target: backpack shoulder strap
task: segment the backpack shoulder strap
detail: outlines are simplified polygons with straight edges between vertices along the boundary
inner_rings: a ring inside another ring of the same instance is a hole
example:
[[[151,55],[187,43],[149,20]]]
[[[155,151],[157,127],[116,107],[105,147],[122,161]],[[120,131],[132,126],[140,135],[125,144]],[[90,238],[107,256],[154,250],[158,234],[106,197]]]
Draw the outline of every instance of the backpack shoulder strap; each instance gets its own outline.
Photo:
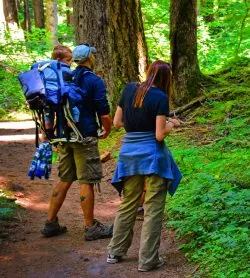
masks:
[[[96,75],[95,74],[94,72],[89,70],[86,70],[83,68],[79,70],[75,77],[75,82],[78,87],[81,87],[83,85],[84,81],[84,76],[88,74],[89,73]]]
[[[50,66],[50,65],[49,61],[48,63],[46,63],[42,66],[38,66],[38,70],[41,71],[42,71],[46,68]]]

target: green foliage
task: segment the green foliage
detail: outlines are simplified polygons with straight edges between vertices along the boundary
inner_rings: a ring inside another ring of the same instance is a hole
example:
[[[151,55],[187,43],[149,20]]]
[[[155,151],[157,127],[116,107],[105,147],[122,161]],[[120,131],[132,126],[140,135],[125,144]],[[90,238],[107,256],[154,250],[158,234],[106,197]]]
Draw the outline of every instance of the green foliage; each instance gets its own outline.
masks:
[[[249,57],[249,51],[250,43],[249,36],[250,32],[249,27],[250,27],[249,16],[249,5],[246,0],[226,1],[219,1],[216,5],[216,1],[204,1],[211,3],[208,7],[200,5],[200,13],[198,17],[198,35],[199,57],[199,61],[202,69],[207,72],[210,72],[217,69],[220,69],[230,61],[236,57]],[[208,22],[203,19],[211,12],[212,18]]]
[[[65,45],[72,46],[75,41],[75,37],[74,30],[73,26],[69,26],[65,23],[61,23],[63,24],[58,25],[58,41],[63,44]]]
[[[207,0],[200,2],[198,9],[198,57],[201,70],[206,73],[212,72],[216,70],[221,69],[234,59],[240,57],[249,57],[250,39],[250,24],[249,20],[250,8],[249,4],[246,0],[222,1]],[[169,10],[170,6],[170,0],[160,1],[142,0],[141,2],[143,15],[145,34],[149,50],[149,55],[151,60],[159,59],[170,60],[170,45],[169,38],[170,26],[169,22],[170,16]]]
[[[21,92],[20,86],[16,76],[0,68],[0,81],[1,85],[0,90],[0,118],[3,118],[9,110],[10,111],[22,110],[25,108],[24,103],[25,103],[23,95]]]
[[[0,92],[0,119],[4,119],[8,118],[7,114],[13,111],[25,111],[25,100],[19,83],[16,76],[22,71],[29,69],[31,64],[35,61],[50,59],[53,46],[49,40],[47,39],[48,35],[44,29],[33,28],[31,33],[26,32],[22,34],[21,32],[14,34],[5,33],[5,41],[0,43],[0,85],[1,83]],[[58,34],[62,42],[66,45],[66,42],[72,41],[73,34],[72,27],[62,24],[59,28]]]
[[[46,58],[44,57],[50,58],[50,55],[52,47],[50,40],[46,39],[48,35],[44,29],[32,28],[32,32],[30,33],[19,30],[18,32],[14,33],[9,33],[5,32],[5,41],[0,43],[0,60],[5,60],[8,64],[15,65],[17,60],[20,63],[26,63],[40,60]]]
[[[250,154],[249,145],[249,106],[247,86],[248,79],[246,74],[249,70],[246,62],[244,67],[238,64],[213,77],[217,85],[216,90],[218,99],[206,102],[204,106],[195,111],[199,124],[191,128],[190,132],[181,133],[175,133],[167,139],[168,145],[173,152],[184,177],[175,197],[168,200],[168,226],[175,229],[179,237],[184,242],[180,247],[191,260],[199,264],[201,277],[249,277],[250,273],[248,264],[249,250],[247,243],[249,239],[249,232],[250,210],[249,206],[250,196],[250,171],[249,160]],[[215,96],[214,87],[206,95]],[[237,85],[241,83],[241,95],[237,89]],[[202,142],[210,142],[206,146]],[[199,130],[204,131],[199,135]]]
[[[110,151],[115,158],[117,155],[117,149],[119,149],[119,145],[118,145],[122,138],[124,134],[124,130],[122,129],[117,129],[113,128],[111,133],[108,138],[107,138],[104,140],[99,140],[98,142],[99,148],[101,153],[105,151]]]
[[[158,59],[169,60],[170,53],[169,34],[169,19],[170,17],[169,12],[169,8],[170,2],[163,0],[155,0],[151,1],[145,0],[141,0],[141,4],[143,15],[144,26],[144,30],[146,38],[149,51],[149,56],[151,61]]]
[[[15,213],[16,209],[18,206],[14,201],[8,198],[10,196],[10,192],[4,190],[0,190],[0,220],[11,220],[13,217]]]

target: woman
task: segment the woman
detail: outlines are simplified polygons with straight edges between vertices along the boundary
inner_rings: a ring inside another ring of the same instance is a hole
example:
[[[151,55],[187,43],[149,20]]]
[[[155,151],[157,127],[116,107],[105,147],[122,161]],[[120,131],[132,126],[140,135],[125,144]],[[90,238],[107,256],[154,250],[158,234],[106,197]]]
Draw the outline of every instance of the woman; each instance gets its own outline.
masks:
[[[124,127],[126,132],[121,149],[116,170],[112,182],[115,187],[122,193],[122,200],[115,219],[113,237],[108,247],[108,252],[107,263],[117,263],[126,253],[131,244],[133,235],[133,228],[135,221],[137,208],[139,204],[141,195],[144,189],[144,183],[147,187],[144,205],[144,221],[142,229],[139,256],[139,264],[138,271],[149,271],[162,266],[164,263],[163,259],[159,257],[158,251],[160,244],[160,239],[162,223],[164,212],[165,200],[167,191],[174,193],[181,179],[181,174],[164,142],[164,138],[168,135],[175,126],[179,126],[179,120],[167,118],[169,114],[168,95],[170,89],[171,75],[170,64],[159,60],[151,64],[147,73],[146,81],[139,85],[131,83],[126,86],[116,111],[114,119],[114,126],[118,128]]]

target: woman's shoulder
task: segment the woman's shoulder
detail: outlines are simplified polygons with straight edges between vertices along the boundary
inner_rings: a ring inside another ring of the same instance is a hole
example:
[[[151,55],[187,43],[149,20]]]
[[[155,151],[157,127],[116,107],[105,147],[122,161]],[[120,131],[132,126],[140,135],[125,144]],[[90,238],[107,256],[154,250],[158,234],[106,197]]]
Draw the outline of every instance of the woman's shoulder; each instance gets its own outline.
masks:
[[[138,86],[138,83],[134,82],[131,82],[127,84],[126,85],[123,91],[123,94],[133,94],[136,90]]]
[[[160,89],[156,87],[151,87],[149,90],[149,95],[153,96],[151,97],[156,97],[160,99],[168,98],[168,97],[167,93]]]
[[[138,87],[139,85],[139,83],[137,82],[131,82],[127,84],[125,88],[126,90],[126,88],[129,89],[134,89]]]

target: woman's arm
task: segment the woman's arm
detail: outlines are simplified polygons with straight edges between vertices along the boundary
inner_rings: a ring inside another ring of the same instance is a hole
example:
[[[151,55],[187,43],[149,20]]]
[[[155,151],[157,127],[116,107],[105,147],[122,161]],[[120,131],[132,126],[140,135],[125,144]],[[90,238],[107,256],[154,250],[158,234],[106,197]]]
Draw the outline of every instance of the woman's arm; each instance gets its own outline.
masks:
[[[123,117],[123,111],[121,107],[119,106],[118,105],[114,118],[113,122],[114,126],[114,127],[119,128],[123,127],[124,126]]]
[[[178,120],[176,119],[169,119],[167,122],[167,117],[163,115],[160,115],[156,117],[156,137],[157,141],[162,141],[171,131],[175,126],[179,126],[180,124]]]

